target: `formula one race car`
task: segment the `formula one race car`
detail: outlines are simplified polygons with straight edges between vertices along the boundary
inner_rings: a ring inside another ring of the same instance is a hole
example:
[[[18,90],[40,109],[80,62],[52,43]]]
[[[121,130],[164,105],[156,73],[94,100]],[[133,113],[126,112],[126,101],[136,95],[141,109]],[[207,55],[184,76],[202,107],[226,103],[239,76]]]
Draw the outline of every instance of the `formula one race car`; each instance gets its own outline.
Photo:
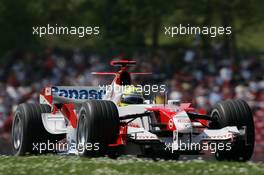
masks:
[[[184,154],[201,154],[208,148],[213,149],[217,160],[225,160],[246,161],[250,159],[253,153],[255,136],[254,131],[254,124],[251,109],[245,101],[241,100],[228,100],[217,103],[213,108],[210,115],[198,112],[192,107],[190,103],[181,103],[178,99],[168,100],[162,104],[155,104],[155,100],[146,100],[141,92],[131,83],[131,75],[138,74],[149,74],[145,73],[128,72],[128,67],[137,63],[135,61],[121,60],[110,62],[114,66],[119,66],[122,68],[117,72],[99,72],[93,73],[99,75],[114,75],[115,77],[111,85],[107,86],[91,87],[59,86],[45,87],[40,94],[40,104],[32,104],[28,103],[20,104],[17,108],[13,118],[12,138],[15,155],[36,154],[49,152],[53,152],[65,154],[75,154],[85,156],[103,156],[116,157],[123,154],[169,159],[178,159],[179,155]],[[121,87],[128,87],[124,91]],[[122,91],[117,92],[116,89],[122,89]]]

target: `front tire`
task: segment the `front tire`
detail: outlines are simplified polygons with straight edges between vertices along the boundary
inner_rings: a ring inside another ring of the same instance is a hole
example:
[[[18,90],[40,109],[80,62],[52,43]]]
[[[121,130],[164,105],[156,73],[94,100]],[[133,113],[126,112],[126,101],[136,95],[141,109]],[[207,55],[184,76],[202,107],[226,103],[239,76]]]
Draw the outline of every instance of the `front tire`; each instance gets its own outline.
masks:
[[[110,144],[115,143],[119,132],[119,116],[118,111],[116,105],[112,101],[98,100],[91,100],[82,104],[79,114],[78,122],[77,127],[77,141],[78,151],[79,155],[84,156],[99,156],[107,153],[107,145]]]
[[[246,102],[242,100],[228,100],[216,104],[212,111],[211,115],[215,120],[215,121],[211,123],[212,128],[220,129],[221,128],[228,126],[237,126],[238,129],[242,129],[242,127],[246,127],[245,139],[236,141],[233,143],[230,151],[225,150],[221,151],[218,150],[215,154],[216,159],[219,160],[243,161],[246,161],[250,159],[253,153],[254,149],[255,136],[253,116],[250,108]]]

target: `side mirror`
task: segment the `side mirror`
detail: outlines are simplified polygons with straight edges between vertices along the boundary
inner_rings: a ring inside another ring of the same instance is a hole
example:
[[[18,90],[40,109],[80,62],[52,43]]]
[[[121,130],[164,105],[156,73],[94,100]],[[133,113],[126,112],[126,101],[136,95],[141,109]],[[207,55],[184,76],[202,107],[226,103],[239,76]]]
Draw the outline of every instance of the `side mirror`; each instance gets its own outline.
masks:
[[[150,100],[144,100],[144,104],[150,104]]]
[[[180,106],[181,101],[179,100],[168,100],[168,103],[169,105]]]

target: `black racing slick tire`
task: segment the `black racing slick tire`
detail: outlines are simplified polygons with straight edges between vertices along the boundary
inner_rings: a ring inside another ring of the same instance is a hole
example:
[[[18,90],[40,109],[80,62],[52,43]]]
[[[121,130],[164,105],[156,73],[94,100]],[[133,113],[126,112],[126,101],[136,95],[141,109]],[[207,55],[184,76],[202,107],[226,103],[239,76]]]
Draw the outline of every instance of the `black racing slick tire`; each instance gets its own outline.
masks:
[[[242,161],[250,160],[254,150],[255,134],[254,123],[252,114],[251,110],[249,106],[245,101],[239,99],[237,100],[229,100],[217,103],[213,109],[211,115],[212,118],[214,119],[211,125],[213,129],[214,128],[219,129],[228,126],[235,126],[239,129],[245,128],[245,135],[244,139],[236,140],[232,145],[230,150],[217,150],[215,154],[216,159],[219,160]]]
[[[119,116],[118,111],[116,105],[112,101],[100,100],[89,100],[91,101],[84,102],[79,112],[79,115],[77,127],[77,147],[79,155],[84,156],[101,156],[107,152],[107,148],[108,144],[112,144],[115,143],[119,132]]]
[[[49,105],[37,104],[26,103],[18,105],[13,117],[12,128],[12,142],[14,155],[36,154],[50,152],[46,150],[40,151],[40,144],[44,145],[50,143],[54,143],[65,138],[65,134],[58,134],[54,135],[47,132],[42,122],[41,113],[51,113],[51,109]]]

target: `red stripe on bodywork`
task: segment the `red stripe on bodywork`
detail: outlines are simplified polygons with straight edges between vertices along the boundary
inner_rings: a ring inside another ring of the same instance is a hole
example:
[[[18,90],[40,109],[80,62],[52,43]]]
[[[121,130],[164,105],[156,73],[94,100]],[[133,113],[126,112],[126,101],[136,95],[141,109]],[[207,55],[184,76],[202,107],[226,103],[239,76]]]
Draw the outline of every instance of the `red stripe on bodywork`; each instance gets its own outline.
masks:
[[[116,143],[110,144],[108,144],[108,146],[113,147],[122,145],[126,145],[127,143],[127,127],[128,127],[126,123],[119,123],[121,124],[119,128],[119,132],[118,136],[116,140]]]
[[[48,86],[44,88],[43,88],[40,93],[47,101],[49,104],[50,105],[52,105],[52,99],[53,101],[52,94],[52,87]]]
[[[66,115],[66,117],[69,121],[73,128],[76,128],[77,126],[77,116],[74,110],[74,104],[70,103],[66,103],[68,104],[63,104],[62,109],[61,107],[61,112],[62,112],[65,117]]]

